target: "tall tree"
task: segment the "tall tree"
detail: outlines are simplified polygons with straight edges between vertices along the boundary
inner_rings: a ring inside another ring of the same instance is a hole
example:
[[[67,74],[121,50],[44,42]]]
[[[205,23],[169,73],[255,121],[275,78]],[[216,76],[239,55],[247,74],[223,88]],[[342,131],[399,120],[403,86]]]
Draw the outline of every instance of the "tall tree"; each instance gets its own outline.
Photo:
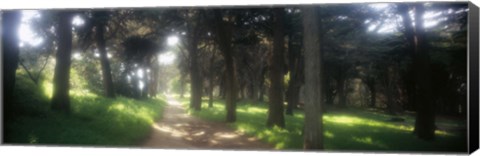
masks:
[[[116,49],[115,44],[119,45],[122,40],[118,38],[128,38],[124,35],[128,32],[129,27],[124,24],[129,23],[129,19],[126,17],[130,17],[133,15],[119,11],[114,11],[100,10],[98,11],[86,11],[78,16],[85,18],[85,24],[76,28],[77,35],[79,36],[79,41],[81,48],[85,51],[93,45],[95,45],[95,51],[99,50],[98,51],[100,61],[100,65],[101,77],[99,83],[101,82],[103,86],[102,92],[105,97],[114,98],[115,96],[115,90],[113,81],[113,77],[111,65],[107,52],[108,46],[110,50],[112,49]],[[118,86],[120,88],[126,86]],[[97,88],[102,89],[101,86]]]
[[[21,11],[4,11],[2,14],[2,41],[3,63],[3,68],[4,74],[3,79],[4,91],[3,89],[4,95],[4,100],[5,106],[11,105],[10,104],[13,96],[13,92],[15,84],[15,72],[18,67],[19,53],[19,39],[17,34],[20,23],[21,15]]]
[[[320,49],[319,36],[319,19],[317,15],[316,8],[312,6],[309,6],[302,9],[303,15],[304,36],[305,60],[305,102],[304,135],[304,149],[323,149],[323,142],[322,97],[321,89],[322,79],[321,81],[322,73],[321,69],[322,63],[322,57]]]
[[[284,99],[283,86],[283,77],[284,55],[284,42],[285,44],[284,35],[284,8],[273,8],[274,19],[273,28],[274,34],[273,49],[273,53],[270,58],[269,65],[270,70],[269,75],[271,85],[269,89],[269,104],[267,124],[268,127],[277,126],[281,127],[285,127],[285,124],[283,110],[284,112],[283,103]]]
[[[417,114],[416,116],[414,132],[420,139],[430,140],[434,139],[435,123],[435,110],[433,105],[434,100],[432,98],[431,81],[430,72],[431,74],[430,57],[428,53],[428,44],[425,37],[425,31],[423,18],[424,12],[424,7],[422,2],[417,4],[411,5],[414,10],[414,20],[415,26],[412,25],[412,21],[408,13],[410,5],[406,4],[401,4],[397,6],[404,20],[404,26],[405,30],[404,34],[407,40],[408,46],[407,50],[409,50],[413,62],[410,66],[409,70],[413,70],[414,81],[412,82],[415,89],[413,91],[413,101],[415,104]]]
[[[363,79],[366,79],[364,80],[370,92],[369,105],[369,107],[373,107],[372,108],[376,107],[376,76],[375,78],[373,74],[372,74],[370,74],[364,77],[367,77]]]
[[[111,97],[111,98],[115,97],[115,96],[112,77],[110,64],[107,56],[106,47],[106,41],[104,36],[106,28],[106,25],[108,21],[109,15],[107,11],[97,11],[99,12],[94,12],[95,27],[96,35],[95,33],[96,44],[100,54],[100,59],[103,79],[104,93],[106,97]]]
[[[403,20],[404,31],[403,31],[405,39],[406,39],[407,43],[406,51],[407,51],[409,57],[413,60],[415,56],[415,38],[414,29],[412,24],[413,22],[409,14],[410,8],[409,10],[409,5],[405,4],[398,4],[397,8]],[[416,99],[416,83],[414,76],[415,68],[413,64],[414,63],[409,63],[407,68],[408,68],[407,74],[406,72],[407,78],[404,80],[406,81],[406,85],[408,97],[408,103],[409,103],[415,107]]]
[[[431,73],[431,64],[430,57],[428,51],[426,37],[425,33],[423,17],[424,13],[424,3],[419,3],[415,5],[415,37],[416,41],[414,58],[413,63],[415,67],[415,78],[417,86],[418,92],[416,93],[415,104],[417,108],[417,112],[414,131],[420,139],[430,140],[434,139],[435,123],[435,113],[434,101],[432,97]]]
[[[190,73],[191,87],[190,108],[197,110],[201,110],[202,96],[203,81],[201,76],[200,69],[200,62],[198,45],[200,40],[201,29],[201,19],[200,10],[193,9],[188,11],[187,16],[187,28],[188,32],[187,43],[190,61],[189,68],[190,66]]]
[[[224,15],[222,14],[222,10],[214,10],[214,17],[215,17],[214,21],[216,29],[216,39],[225,61],[226,71],[225,75],[226,97],[226,112],[227,110],[226,118],[226,122],[236,122],[236,89],[235,72],[232,47],[231,45],[232,41],[233,22],[234,18],[232,16],[224,18]]]
[[[209,83],[208,88],[208,97],[209,95],[208,107],[213,107],[213,94],[215,73],[215,62],[216,50],[212,44],[210,49],[212,54],[211,54],[208,74]]]
[[[51,108],[54,110],[61,111],[66,113],[70,113],[69,86],[70,70],[71,60],[72,38],[72,12],[68,11],[57,11],[58,20],[57,24],[58,48],[56,55],[56,60],[55,71],[53,81],[53,94],[51,102]]]
[[[286,115],[293,115],[293,109],[296,108],[299,102],[300,94],[300,89],[303,84],[303,56],[301,48],[302,44],[301,37],[302,39],[301,26],[301,16],[299,16],[295,13],[290,13],[288,19],[288,31],[289,29],[288,36],[288,67],[290,72],[289,77],[288,87],[286,93],[287,106],[286,111]]]

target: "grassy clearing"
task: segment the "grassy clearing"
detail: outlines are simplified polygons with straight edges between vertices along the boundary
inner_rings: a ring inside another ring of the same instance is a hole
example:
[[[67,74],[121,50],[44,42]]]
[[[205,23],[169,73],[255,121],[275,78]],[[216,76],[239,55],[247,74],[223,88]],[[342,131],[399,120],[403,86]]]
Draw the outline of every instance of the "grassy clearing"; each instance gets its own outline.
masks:
[[[412,134],[413,128],[414,118],[409,116],[404,116],[407,122],[401,123],[396,123],[386,121],[392,117],[382,113],[359,110],[332,111],[327,113],[323,116],[324,122],[324,141],[326,150],[334,151],[339,150],[344,151],[348,150],[361,151],[432,151],[455,152],[464,152],[467,150],[466,135],[456,132],[436,131],[436,140],[432,142],[425,141],[418,139]],[[267,116],[267,106],[264,104],[259,105],[251,104],[251,102],[239,102],[237,109],[237,122],[230,125],[235,129],[244,133],[258,137],[262,140],[275,145],[276,149],[298,150],[302,149],[303,143],[302,129],[304,117],[303,112],[297,110],[294,116],[286,116],[286,129],[275,128],[269,129],[265,127]],[[208,108],[205,100],[201,112],[190,111],[190,113],[201,118],[214,121],[224,121],[225,116],[224,101],[216,100],[213,108]],[[436,125],[452,122],[439,120]],[[188,100],[183,99],[183,103],[188,104]],[[464,127],[465,123],[457,124]]]
[[[145,100],[135,100],[123,97],[118,97],[114,99],[105,98],[88,92],[75,90],[71,92],[71,101],[72,113],[68,115],[50,111],[48,85],[42,85],[42,87],[38,87],[29,80],[21,77],[17,78],[16,94],[17,101],[6,113],[4,125],[5,129],[4,134],[5,143],[20,144],[50,144],[73,145],[85,145],[118,146],[135,145],[149,134],[153,122],[160,117],[165,102],[161,98]]]

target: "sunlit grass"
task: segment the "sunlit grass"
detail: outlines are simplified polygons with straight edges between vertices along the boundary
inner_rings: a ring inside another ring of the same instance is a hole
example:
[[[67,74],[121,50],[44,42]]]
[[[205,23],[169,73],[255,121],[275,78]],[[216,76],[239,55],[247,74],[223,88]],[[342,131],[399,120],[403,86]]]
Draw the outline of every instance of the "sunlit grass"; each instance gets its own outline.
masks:
[[[392,116],[381,113],[359,110],[345,110],[343,111],[334,111],[325,113],[323,117],[324,121],[324,145],[327,150],[359,150],[392,151],[451,151],[459,152],[466,151],[466,135],[455,132],[436,131],[436,140],[431,142],[418,139],[412,134],[413,130],[414,118],[410,116],[403,116],[407,122],[390,122],[388,121]],[[250,102],[239,102],[237,108],[237,121],[230,126],[241,132],[257,137],[262,140],[271,144],[277,149],[301,150],[303,146],[303,139],[302,132],[304,117],[303,112],[299,110],[295,111],[294,116],[285,116],[286,126],[285,130],[277,127],[270,129],[266,128],[267,112],[267,105],[262,103],[258,104],[253,104]],[[225,105],[223,101],[215,99],[213,108],[209,108],[206,100],[202,105],[202,110],[198,112],[189,109],[190,114],[209,120],[221,122],[225,120]],[[188,107],[188,99],[181,99],[185,106]],[[443,124],[443,119],[436,124]],[[466,126],[460,123],[459,126]]]
[[[51,98],[53,95],[53,84],[49,81],[42,81],[43,93],[49,98]]]
[[[114,99],[101,97],[86,91],[76,90],[70,91],[71,107],[71,114],[67,115],[51,111],[50,108],[48,93],[45,94],[41,91],[49,91],[48,87],[41,88],[34,85],[29,81],[19,77],[17,84],[15,94],[18,100],[15,107],[9,108],[10,115],[5,117],[5,143],[28,144],[51,144],[74,145],[126,146],[127,145],[136,145],[150,133],[152,123],[156,120],[160,118],[165,102],[160,98],[144,100],[136,100],[118,96]]]
[[[87,89],[79,88],[71,88],[69,92],[71,94],[69,95],[75,96],[92,97],[97,97],[99,96],[91,92]],[[46,97],[51,98],[53,94],[53,85],[51,81],[45,80],[41,82],[42,93],[44,93]]]

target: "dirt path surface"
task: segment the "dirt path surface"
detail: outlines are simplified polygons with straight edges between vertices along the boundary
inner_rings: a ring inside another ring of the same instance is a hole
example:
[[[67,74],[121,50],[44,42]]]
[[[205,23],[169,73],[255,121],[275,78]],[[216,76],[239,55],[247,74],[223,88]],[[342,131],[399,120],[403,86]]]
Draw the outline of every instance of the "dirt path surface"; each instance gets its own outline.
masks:
[[[229,127],[225,123],[206,121],[193,117],[187,114],[186,111],[179,102],[169,95],[168,98],[168,104],[165,108],[163,114],[163,118],[152,126],[153,129],[150,135],[142,145],[144,147],[170,149],[174,148],[177,149],[224,149],[247,150],[270,150],[274,147],[260,141],[254,137],[250,137],[237,132]]]

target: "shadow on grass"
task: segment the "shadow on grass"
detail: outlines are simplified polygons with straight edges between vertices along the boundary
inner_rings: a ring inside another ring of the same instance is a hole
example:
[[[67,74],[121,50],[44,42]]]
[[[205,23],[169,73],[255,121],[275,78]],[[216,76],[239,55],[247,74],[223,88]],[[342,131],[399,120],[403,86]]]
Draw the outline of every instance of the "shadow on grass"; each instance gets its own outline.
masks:
[[[407,121],[403,123],[387,122],[392,117],[382,113],[359,110],[345,110],[328,112],[324,114],[324,145],[326,150],[333,151],[396,151],[400,152],[415,151],[432,152],[430,151],[447,152],[466,152],[467,148],[467,139],[466,134],[456,132],[436,131],[436,137],[435,141],[425,141],[417,138],[412,134],[413,128],[414,118],[406,115]],[[294,116],[285,116],[286,125],[285,129],[276,128],[269,129],[265,127],[267,118],[267,104],[250,104],[247,102],[239,102],[237,109],[237,122],[230,125],[237,130],[247,134],[255,136],[262,140],[275,145],[275,149],[301,150],[303,146],[303,139],[302,132],[304,116],[302,111],[296,110]],[[225,118],[225,111],[224,102],[220,100],[215,100],[213,108],[208,108],[205,100],[201,111],[190,111],[190,113],[201,118],[209,120],[222,122]],[[185,107],[188,107],[188,100],[182,99]],[[437,124],[442,124],[449,121],[438,121]],[[456,126],[466,126],[460,123]]]

